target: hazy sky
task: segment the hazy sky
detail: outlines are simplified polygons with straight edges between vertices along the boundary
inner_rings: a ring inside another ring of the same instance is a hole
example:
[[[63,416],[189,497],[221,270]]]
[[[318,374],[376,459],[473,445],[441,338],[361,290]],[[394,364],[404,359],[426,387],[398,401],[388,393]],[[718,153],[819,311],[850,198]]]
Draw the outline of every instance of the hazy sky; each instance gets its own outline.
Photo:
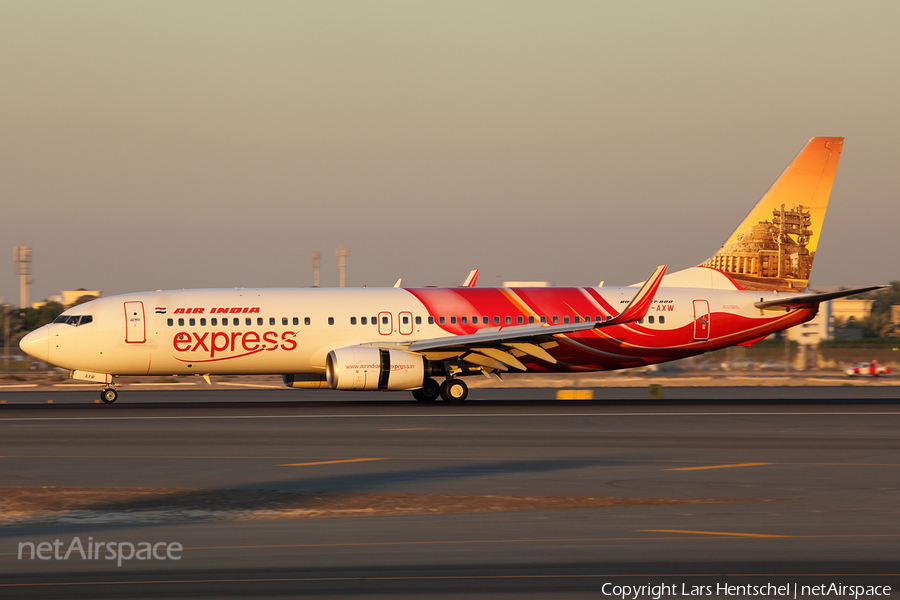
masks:
[[[473,267],[482,269],[480,285],[497,285],[503,280],[548,280],[560,284],[631,284],[666,262],[672,271],[700,263],[714,253],[811,136],[847,137],[810,283],[860,285],[900,279],[900,50],[900,2],[876,2],[409,2],[52,2],[0,0],[0,296],[18,302],[12,247],[30,245],[34,260],[32,300],[80,287],[113,293],[187,287],[309,286],[312,282],[311,252],[322,251],[322,285],[337,285],[336,246],[350,246],[348,285],[457,285]]]

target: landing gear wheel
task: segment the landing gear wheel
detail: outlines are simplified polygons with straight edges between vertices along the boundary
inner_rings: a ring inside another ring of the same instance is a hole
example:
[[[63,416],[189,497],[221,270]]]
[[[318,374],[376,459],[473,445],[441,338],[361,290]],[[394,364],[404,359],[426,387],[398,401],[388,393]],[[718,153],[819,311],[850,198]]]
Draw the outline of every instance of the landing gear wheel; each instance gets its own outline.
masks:
[[[451,378],[446,380],[445,380],[441,387],[440,395],[445,402],[453,404],[459,404],[464,402],[468,394],[468,387],[461,379]]]
[[[412,394],[417,401],[426,403],[433,402],[438,398],[441,393],[441,386],[433,379],[429,378],[424,381],[422,388],[413,391]]]
[[[102,391],[100,395],[100,399],[105,403],[109,404],[115,402],[117,398],[117,391],[113,388],[107,388]]]

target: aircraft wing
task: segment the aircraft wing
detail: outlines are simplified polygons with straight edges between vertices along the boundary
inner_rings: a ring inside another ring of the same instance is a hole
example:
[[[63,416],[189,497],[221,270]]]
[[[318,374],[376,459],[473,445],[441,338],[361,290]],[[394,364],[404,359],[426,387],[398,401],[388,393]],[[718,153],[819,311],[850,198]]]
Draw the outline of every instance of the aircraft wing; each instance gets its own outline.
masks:
[[[822,302],[883,288],[888,286],[869,286],[869,287],[849,289],[836,292],[816,294],[807,294],[780,298],[754,303],[757,308],[764,310],[782,308],[796,308],[818,304]]]
[[[464,354],[463,360],[486,366],[496,367],[497,360],[503,363],[524,370],[524,366],[508,351],[498,349],[497,345],[515,349],[522,354],[532,355],[552,363],[557,362],[539,344],[553,341],[555,335],[608,327],[637,321],[643,318],[649,309],[666,269],[665,265],[658,267],[637,293],[625,309],[616,317],[608,320],[554,325],[540,324],[532,324],[486,329],[473,334],[435,338],[415,341],[409,345],[408,350],[413,352],[454,351]],[[485,361],[467,352],[481,353],[489,358]]]

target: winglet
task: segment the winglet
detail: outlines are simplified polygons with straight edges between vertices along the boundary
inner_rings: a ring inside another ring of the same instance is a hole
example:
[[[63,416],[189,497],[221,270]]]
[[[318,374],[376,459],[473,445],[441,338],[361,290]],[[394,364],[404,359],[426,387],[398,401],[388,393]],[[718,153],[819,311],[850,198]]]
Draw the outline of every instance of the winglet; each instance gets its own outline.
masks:
[[[603,325],[613,325],[637,321],[644,318],[650,307],[667,268],[667,264],[658,267],[651,276],[644,284],[628,305],[625,310],[612,320],[604,322]]]
[[[472,270],[461,285],[461,287],[474,287],[478,278],[480,272],[479,268],[475,270]]]

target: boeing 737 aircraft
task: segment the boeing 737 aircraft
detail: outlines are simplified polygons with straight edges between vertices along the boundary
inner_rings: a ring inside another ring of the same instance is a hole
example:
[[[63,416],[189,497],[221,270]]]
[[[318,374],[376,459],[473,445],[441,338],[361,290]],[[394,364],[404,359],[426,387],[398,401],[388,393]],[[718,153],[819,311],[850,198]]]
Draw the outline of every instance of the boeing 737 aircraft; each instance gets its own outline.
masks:
[[[463,402],[469,392],[463,377],[510,372],[581,372],[621,369],[670,361],[734,345],[749,346],[771,334],[813,319],[822,301],[871,290],[879,286],[822,294],[805,293],[844,139],[837,137],[813,137],[719,250],[701,265],[666,275],[662,265],[644,282],[627,287],[477,288],[474,275],[457,288],[222,289],[159,291],[106,297],[71,308],[50,324],[26,335],[19,346],[31,356],[69,370],[71,377],[104,385],[100,398],[109,404],[117,399],[114,377],[130,375],[190,375],[281,374],[287,387],[350,390],[410,390],[418,401]]]

